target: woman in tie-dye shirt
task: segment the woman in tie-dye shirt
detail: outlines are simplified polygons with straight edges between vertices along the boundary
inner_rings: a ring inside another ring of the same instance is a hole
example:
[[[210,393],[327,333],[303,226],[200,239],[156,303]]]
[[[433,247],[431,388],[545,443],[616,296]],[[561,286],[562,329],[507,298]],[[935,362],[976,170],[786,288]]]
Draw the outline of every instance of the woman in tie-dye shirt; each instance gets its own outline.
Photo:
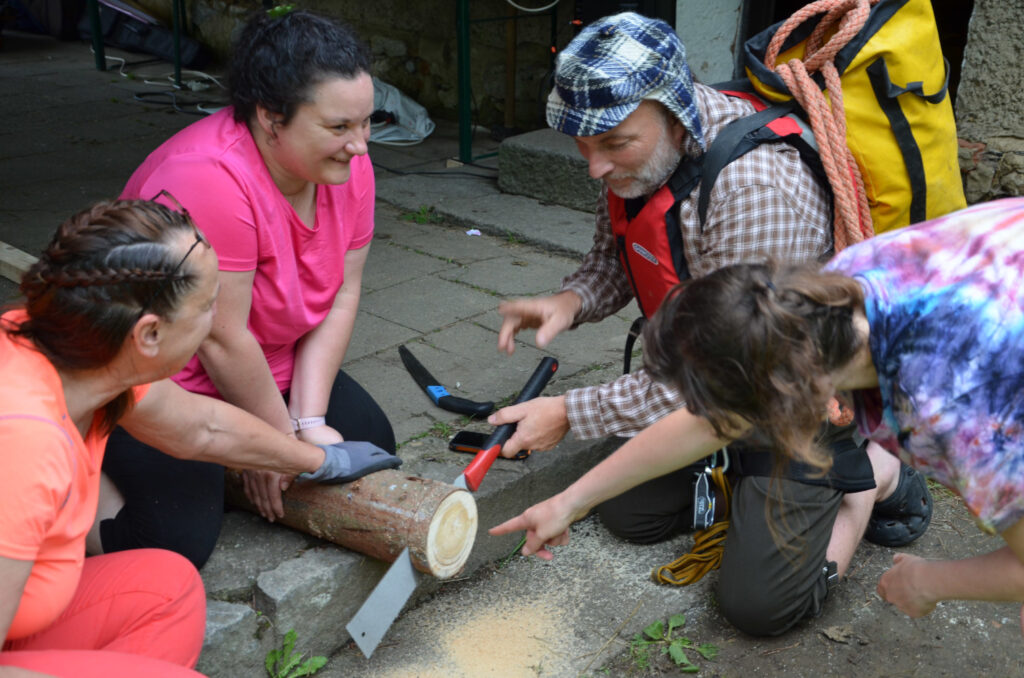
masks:
[[[684,284],[663,306],[645,333],[645,364],[653,376],[678,386],[689,408],[671,414],[635,438],[561,494],[494,529],[496,533],[527,529],[525,552],[547,555],[545,546],[566,543],[568,525],[595,504],[646,480],[645,473],[662,474],[683,466],[754,427],[775,440],[774,450],[790,450],[797,459],[824,467],[830,462],[813,442],[827,404],[834,394],[849,395],[862,433],[959,494],[984,530],[1001,534],[1008,546],[992,553],[960,561],[930,561],[900,553],[877,586],[881,595],[911,616],[923,616],[945,599],[1024,601],[1024,261],[1024,197],[981,204],[935,220],[881,235],[842,251],[822,270],[761,264],[731,266]]]

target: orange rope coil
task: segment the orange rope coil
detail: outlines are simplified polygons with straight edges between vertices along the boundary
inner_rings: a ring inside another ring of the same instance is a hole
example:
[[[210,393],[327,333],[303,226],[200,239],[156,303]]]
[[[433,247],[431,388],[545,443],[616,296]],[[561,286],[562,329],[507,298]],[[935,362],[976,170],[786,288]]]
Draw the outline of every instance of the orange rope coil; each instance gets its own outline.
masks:
[[[852,154],[846,144],[846,121],[840,77],[834,63],[835,56],[864,26],[872,5],[880,0],[817,0],[800,9],[779,27],[766,52],[765,64],[779,75],[793,96],[807,112],[824,168],[834,192],[834,239],[836,252],[873,235],[872,222],[862,175]],[[824,16],[807,40],[804,60],[792,59],[785,63],[775,65],[782,46],[794,29],[810,18],[824,12]],[[812,78],[813,73],[821,73],[825,81],[828,99]],[[823,44],[824,36],[834,29],[835,33]]]

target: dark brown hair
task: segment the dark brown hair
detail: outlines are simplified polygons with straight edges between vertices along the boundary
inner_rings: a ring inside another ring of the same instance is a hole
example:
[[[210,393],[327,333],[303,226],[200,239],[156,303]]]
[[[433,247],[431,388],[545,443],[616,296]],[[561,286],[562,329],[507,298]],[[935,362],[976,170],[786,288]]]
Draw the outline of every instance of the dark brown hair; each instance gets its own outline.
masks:
[[[257,106],[262,106],[270,112],[281,116],[281,125],[287,125],[302,104],[311,102],[315,87],[328,78],[338,77],[350,80],[370,71],[370,53],[365,43],[360,40],[350,26],[340,20],[303,10],[294,10],[279,16],[271,16],[265,11],[257,11],[251,16],[234,41],[229,72],[229,93],[235,121],[248,123],[255,114]]]
[[[152,201],[101,202],[71,217],[61,225],[36,263],[22,277],[20,288],[28,318],[20,323],[5,322],[3,329],[13,335],[27,338],[58,368],[73,370],[95,369],[111,363],[145,310],[170,318],[186,294],[196,285],[197,277],[174,243],[183,231],[196,231],[189,217]],[[134,405],[130,389],[108,404],[104,410],[104,428],[111,431],[120,417]]]
[[[853,325],[853,311],[863,308],[863,293],[857,281],[841,274],[823,271],[815,265],[777,267],[774,263],[729,266],[676,287],[647,326],[644,335],[644,364],[653,377],[678,387],[691,413],[708,418],[718,434],[724,436],[736,414],[769,437],[777,463],[788,457],[827,470],[831,461],[813,443],[825,417],[827,404],[834,391],[829,372],[849,362],[862,343]]]

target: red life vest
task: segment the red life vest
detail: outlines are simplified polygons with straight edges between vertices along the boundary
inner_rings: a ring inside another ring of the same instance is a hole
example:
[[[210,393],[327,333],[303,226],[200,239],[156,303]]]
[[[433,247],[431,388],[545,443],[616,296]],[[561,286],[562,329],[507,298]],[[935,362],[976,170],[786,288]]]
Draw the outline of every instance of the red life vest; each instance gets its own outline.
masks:
[[[611,192],[606,193],[612,232],[616,240],[619,259],[626,273],[644,317],[651,317],[673,286],[690,277],[683,249],[681,228],[678,222],[678,203],[688,197],[700,178],[700,164],[685,157],[670,179],[648,199],[623,199]]]

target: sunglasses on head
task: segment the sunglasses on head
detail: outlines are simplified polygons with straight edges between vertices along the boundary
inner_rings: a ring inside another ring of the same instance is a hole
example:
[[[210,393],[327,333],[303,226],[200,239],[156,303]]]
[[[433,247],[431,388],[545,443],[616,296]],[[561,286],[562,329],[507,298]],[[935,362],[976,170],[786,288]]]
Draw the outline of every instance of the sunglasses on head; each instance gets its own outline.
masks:
[[[195,239],[189,248],[165,278],[161,279],[153,293],[142,307],[140,312],[140,316],[145,313],[156,298],[163,293],[170,281],[174,279],[176,275],[193,251],[200,244],[211,246],[195,225],[186,208],[167,190],[163,189],[152,198],[149,202],[157,202],[158,198],[165,197],[178,208],[174,210],[186,217],[187,221],[192,227]]]

